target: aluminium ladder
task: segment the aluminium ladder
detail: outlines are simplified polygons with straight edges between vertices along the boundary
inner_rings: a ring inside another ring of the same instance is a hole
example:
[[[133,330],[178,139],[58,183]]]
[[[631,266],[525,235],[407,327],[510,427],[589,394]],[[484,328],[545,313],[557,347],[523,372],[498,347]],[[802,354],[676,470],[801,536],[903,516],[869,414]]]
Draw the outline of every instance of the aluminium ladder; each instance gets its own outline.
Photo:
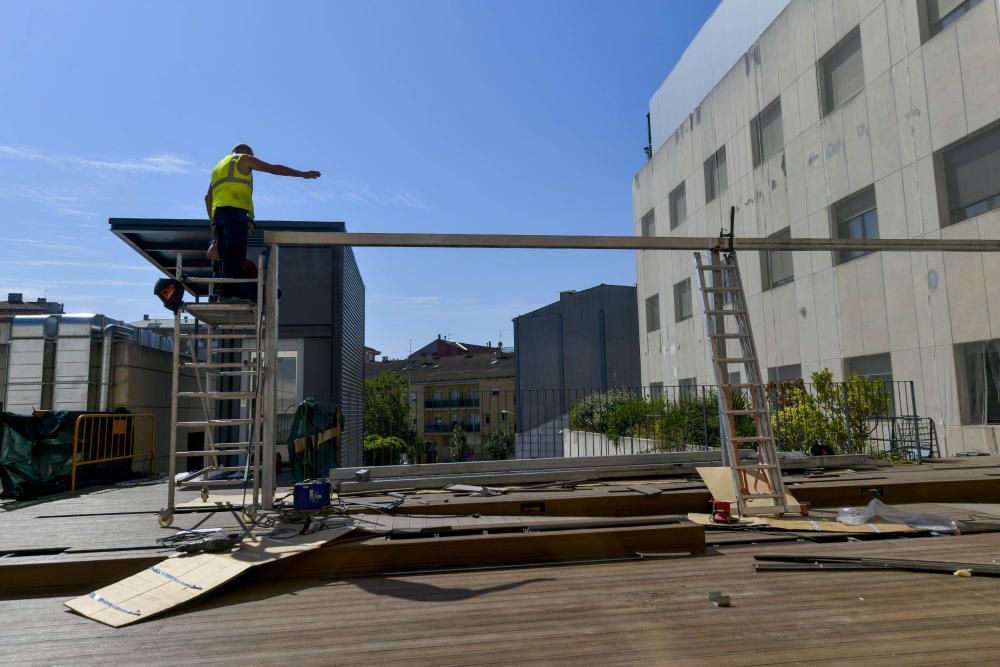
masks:
[[[729,466],[732,473],[738,511],[741,516],[798,513],[798,508],[787,505],[779,458],[774,440],[767,397],[761,375],[740,272],[735,253],[730,249],[724,252],[717,247],[709,250],[707,263],[703,263],[701,253],[693,253],[700,284],[719,402],[720,422],[720,442],[724,464]],[[735,426],[739,417],[752,417],[754,435],[739,435]],[[748,464],[740,459],[740,449],[747,446],[756,452],[756,461]],[[749,396],[749,405],[741,407],[734,406],[734,396],[743,391]],[[743,367],[742,382],[732,382],[731,367]],[[727,318],[735,324],[735,331],[726,331]]]
[[[252,285],[256,291],[256,302],[237,298],[216,303],[182,302],[174,316],[170,452],[167,506],[159,514],[160,525],[168,526],[172,523],[177,488],[200,487],[202,500],[208,500],[209,488],[253,484],[253,508],[246,512],[251,518],[259,504],[262,476],[273,473],[262,455],[265,371],[264,346],[266,323],[264,304],[264,256],[260,258],[258,278],[223,278],[184,276],[182,258],[178,253],[174,278],[186,285],[207,284],[210,294],[216,284]],[[178,449],[182,436],[199,428],[204,434],[204,450]],[[181,374],[186,371],[194,376],[195,391],[181,391]],[[191,331],[182,331],[181,313],[192,315],[199,324]],[[200,409],[199,419],[180,420],[179,411],[182,407]],[[191,457],[203,457],[203,467],[194,471],[177,473],[186,469]],[[223,404],[229,408],[229,414],[219,417]]]

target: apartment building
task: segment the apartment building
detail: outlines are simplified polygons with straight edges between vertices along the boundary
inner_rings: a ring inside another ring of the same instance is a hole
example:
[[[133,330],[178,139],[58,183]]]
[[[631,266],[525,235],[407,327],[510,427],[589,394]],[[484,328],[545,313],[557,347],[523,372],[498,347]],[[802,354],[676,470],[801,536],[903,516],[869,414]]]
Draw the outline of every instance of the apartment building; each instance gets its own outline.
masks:
[[[471,456],[476,460],[487,458],[484,447],[492,434],[500,432],[515,433],[515,388],[514,355],[499,347],[488,353],[456,355],[441,357],[436,356],[365,363],[366,377],[371,378],[383,372],[399,373],[408,379],[412,426],[424,442],[423,462],[447,462],[452,460],[450,456],[452,431],[459,425],[466,433],[466,445]]]
[[[650,102],[650,159],[632,180],[636,235],[715,236],[735,205],[738,237],[1000,239],[1000,27],[996,0],[723,0]],[[774,252],[739,256],[761,362],[771,381],[804,375],[828,367],[838,379],[850,373],[914,381],[918,414],[935,419],[943,453],[974,450],[998,453],[996,426],[1000,420],[1000,256],[985,254],[878,252],[874,253]],[[697,282],[689,253],[644,251],[637,255],[642,382],[672,385],[713,381]]]

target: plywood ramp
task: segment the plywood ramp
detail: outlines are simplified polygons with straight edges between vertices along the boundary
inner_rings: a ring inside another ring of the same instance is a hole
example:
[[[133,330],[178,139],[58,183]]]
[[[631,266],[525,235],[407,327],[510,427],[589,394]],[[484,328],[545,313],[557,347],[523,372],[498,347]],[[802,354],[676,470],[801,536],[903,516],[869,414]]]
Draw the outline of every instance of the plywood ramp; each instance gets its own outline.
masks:
[[[301,554],[319,548],[324,544],[351,531],[354,526],[347,525],[310,535],[278,539],[265,536],[250,537],[236,550],[230,553],[205,553],[172,557],[114,584],[66,602],[66,606],[82,615],[113,627],[120,627],[144,620],[177,607],[205,594],[242,574],[250,568]]]

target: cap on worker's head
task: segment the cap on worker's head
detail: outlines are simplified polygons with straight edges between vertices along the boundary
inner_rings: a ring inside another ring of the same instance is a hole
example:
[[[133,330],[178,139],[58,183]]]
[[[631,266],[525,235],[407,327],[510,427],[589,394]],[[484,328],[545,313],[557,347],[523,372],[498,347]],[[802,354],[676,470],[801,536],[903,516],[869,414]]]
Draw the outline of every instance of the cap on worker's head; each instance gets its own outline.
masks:
[[[231,152],[234,154],[238,154],[253,155],[253,150],[249,145],[244,143],[240,143],[233,147]]]

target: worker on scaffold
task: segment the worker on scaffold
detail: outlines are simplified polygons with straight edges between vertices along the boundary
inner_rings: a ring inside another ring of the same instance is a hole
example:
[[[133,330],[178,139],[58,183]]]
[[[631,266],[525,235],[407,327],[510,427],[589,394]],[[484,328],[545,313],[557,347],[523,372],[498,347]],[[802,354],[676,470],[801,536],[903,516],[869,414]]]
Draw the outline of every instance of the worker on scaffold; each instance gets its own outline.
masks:
[[[221,260],[221,278],[246,278],[245,264],[248,236],[253,230],[254,211],[252,199],[253,183],[253,170],[278,175],[314,179],[320,177],[320,171],[301,171],[282,165],[270,164],[255,157],[250,146],[246,144],[238,144],[213,169],[209,188],[205,198],[206,207],[211,223],[213,247],[209,251],[210,258]],[[221,297],[236,297],[248,295],[242,284],[224,284],[218,286],[211,300],[217,300]]]

